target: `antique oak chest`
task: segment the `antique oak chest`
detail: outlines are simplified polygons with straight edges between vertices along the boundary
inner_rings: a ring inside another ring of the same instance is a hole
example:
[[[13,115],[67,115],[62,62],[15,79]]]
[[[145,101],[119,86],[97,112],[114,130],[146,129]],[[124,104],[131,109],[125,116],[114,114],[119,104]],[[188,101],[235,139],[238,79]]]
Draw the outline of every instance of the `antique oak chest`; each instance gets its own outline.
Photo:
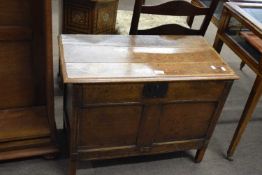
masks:
[[[62,35],[60,40],[61,60],[61,69],[65,86],[64,93],[64,119],[70,147],[70,174],[75,174],[77,160],[87,160],[106,159],[130,156],[153,154],[193,149],[197,149],[196,162],[200,162],[204,155],[205,151],[233,82],[237,77],[230,67],[224,63],[217,53],[207,44],[203,37],[197,36],[108,36],[70,35]]]

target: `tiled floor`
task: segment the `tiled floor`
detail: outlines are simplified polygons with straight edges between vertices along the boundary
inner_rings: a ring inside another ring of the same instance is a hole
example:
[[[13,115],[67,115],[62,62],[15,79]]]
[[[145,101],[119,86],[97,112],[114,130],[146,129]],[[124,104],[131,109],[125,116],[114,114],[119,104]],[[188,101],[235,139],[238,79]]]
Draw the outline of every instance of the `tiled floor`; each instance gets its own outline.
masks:
[[[240,59],[228,48],[224,47],[221,54],[228,63],[237,73],[241,79],[235,82],[217,127],[212,138],[205,157],[202,163],[196,164],[192,161],[193,151],[154,156],[140,157],[112,160],[92,162],[86,162],[80,165],[78,175],[156,175],[222,175],[226,174],[231,175],[262,175],[262,153],[261,149],[262,141],[262,102],[261,99],[253,118],[248,127],[234,157],[235,159],[232,163],[224,158],[225,154],[240,116],[254,80],[255,76],[249,68],[245,67],[243,71],[239,71]],[[0,175],[63,175],[67,173],[68,164],[65,158],[62,156],[55,160],[48,161],[41,158],[37,158],[26,160],[13,161],[0,164]],[[54,41],[54,68],[56,76],[58,64],[58,52],[56,39],[58,35],[58,0],[53,0],[53,21],[54,25],[53,29]],[[55,104],[56,116],[58,128],[62,128],[62,96],[56,96]],[[211,45],[215,36],[216,30],[215,26],[211,24],[205,37]],[[119,9],[132,9],[134,0],[120,0]],[[159,1],[154,0],[154,3]]]

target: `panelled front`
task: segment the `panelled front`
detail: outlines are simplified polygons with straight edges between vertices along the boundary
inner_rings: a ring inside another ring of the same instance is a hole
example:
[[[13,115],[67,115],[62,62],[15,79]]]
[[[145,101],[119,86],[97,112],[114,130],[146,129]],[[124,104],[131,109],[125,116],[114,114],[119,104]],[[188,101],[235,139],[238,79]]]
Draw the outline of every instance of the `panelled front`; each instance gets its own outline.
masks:
[[[100,154],[103,152],[113,151],[109,156],[120,157],[124,149],[128,150],[128,155],[132,155],[158,153],[163,147],[167,151],[173,151],[178,149],[179,141],[193,141],[198,139],[204,141],[210,125],[215,113],[220,99],[225,90],[226,85],[226,81],[182,81],[180,82],[169,82],[162,96],[154,97],[147,96],[145,90],[146,86],[153,84],[159,85],[159,83],[123,83],[101,84],[85,84],[78,86],[80,87],[78,99],[79,103],[77,106],[77,148],[82,153],[87,153],[90,159],[105,158],[107,154]]]

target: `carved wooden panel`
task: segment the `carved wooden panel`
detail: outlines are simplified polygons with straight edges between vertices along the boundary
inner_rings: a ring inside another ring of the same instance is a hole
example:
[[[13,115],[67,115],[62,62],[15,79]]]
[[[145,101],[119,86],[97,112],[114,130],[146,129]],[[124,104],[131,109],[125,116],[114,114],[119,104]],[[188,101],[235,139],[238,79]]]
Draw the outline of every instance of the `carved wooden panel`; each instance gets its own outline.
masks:
[[[79,33],[85,32],[89,33],[91,30],[89,22],[90,22],[90,12],[89,8],[83,8],[75,6],[66,6],[65,8],[65,12],[67,16],[66,17],[65,24],[64,24],[67,28],[66,30],[70,31],[81,32]]]
[[[115,32],[116,14],[117,14],[118,0],[111,1],[107,2],[90,1],[72,0],[64,0],[64,12],[63,16],[64,20],[63,29],[63,33],[82,33],[86,34],[113,33]]]

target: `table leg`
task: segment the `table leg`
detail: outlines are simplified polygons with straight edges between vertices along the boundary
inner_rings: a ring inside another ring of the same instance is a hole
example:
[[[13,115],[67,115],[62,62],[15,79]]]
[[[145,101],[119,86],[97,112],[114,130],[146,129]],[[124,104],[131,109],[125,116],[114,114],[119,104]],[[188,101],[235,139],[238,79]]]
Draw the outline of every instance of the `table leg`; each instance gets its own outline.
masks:
[[[70,159],[69,166],[69,175],[76,175],[77,164],[77,160],[74,159]]]
[[[244,110],[243,112],[237,128],[236,130],[233,138],[227,152],[227,158],[229,158],[230,159],[233,155],[236,149],[236,148],[240,141],[242,135],[248,123],[251,118],[257,104],[259,100],[262,93],[262,77],[257,76],[257,77],[254,84],[250,94]]]
[[[223,42],[218,35],[217,33],[213,46],[214,48],[219,54],[221,52],[223,44]]]

